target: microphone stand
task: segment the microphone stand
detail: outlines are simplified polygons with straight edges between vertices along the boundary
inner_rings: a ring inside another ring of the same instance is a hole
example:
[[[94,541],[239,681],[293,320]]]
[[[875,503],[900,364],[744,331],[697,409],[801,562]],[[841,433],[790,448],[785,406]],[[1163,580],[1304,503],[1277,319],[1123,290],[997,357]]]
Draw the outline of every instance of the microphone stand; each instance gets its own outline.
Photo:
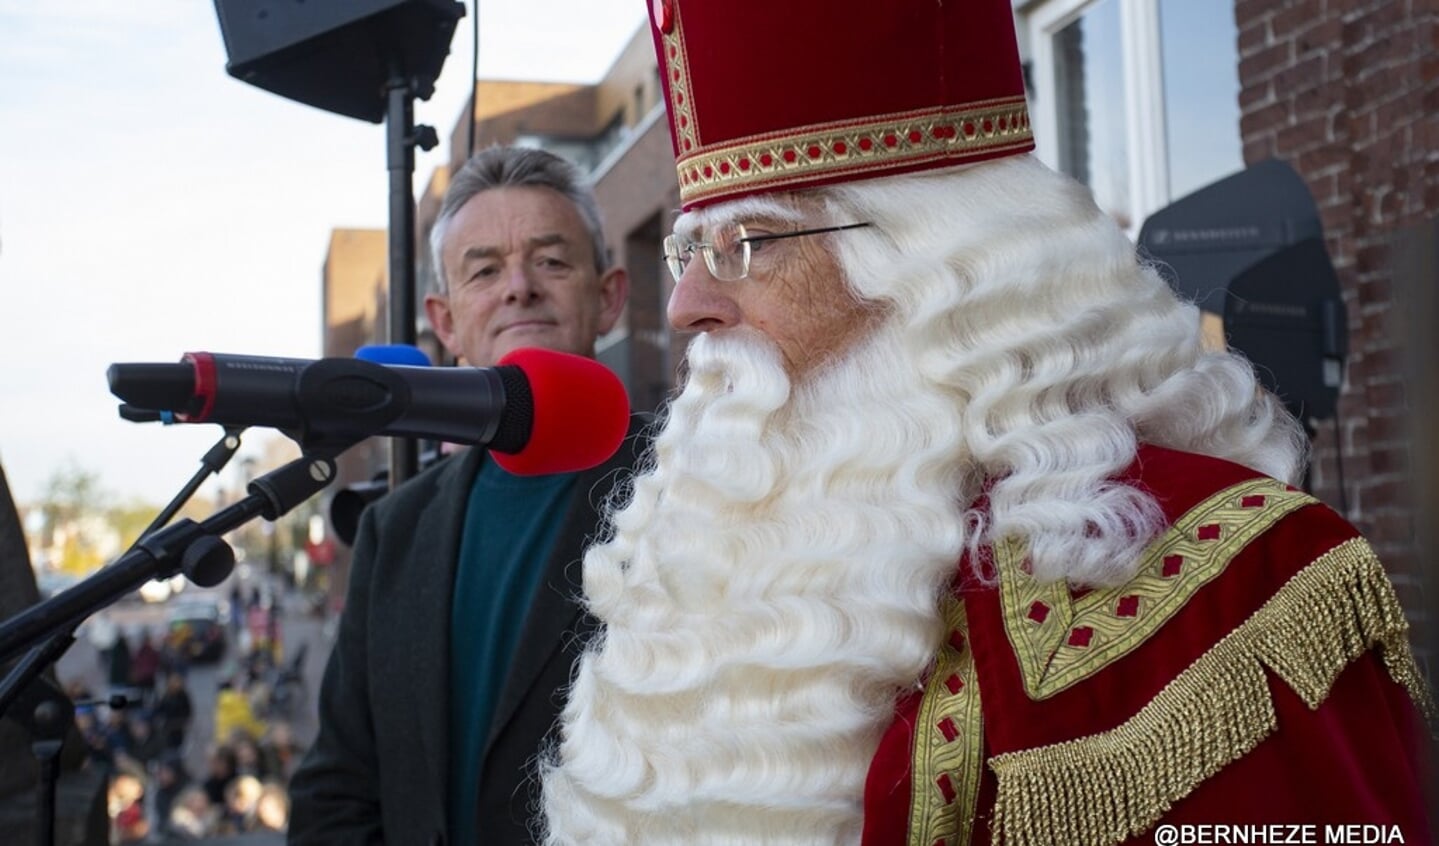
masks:
[[[390,182],[388,244],[389,268],[389,316],[388,337],[389,343],[413,345],[416,337],[415,210],[413,178],[416,145],[426,152],[438,144],[438,137],[433,127],[414,124],[413,101],[417,93],[427,99],[433,89],[417,91],[421,86],[419,80],[407,73],[398,58],[390,58],[385,86],[387,170]],[[394,437],[390,439],[390,484],[392,489],[416,474],[418,466],[418,446],[414,439]]]
[[[231,572],[235,563],[234,552],[219,536],[260,515],[271,522],[324,488],[334,476],[336,448],[307,454],[249,483],[247,497],[199,523],[187,518],[160,530],[211,470],[223,465],[239,446],[238,432],[227,429],[225,436],[206,456],[204,468],[151,524],[151,529],[118,559],[79,584],[0,623],[0,665],[39,641],[0,683],[0,715],[18,703],[16,719],[33,733],[32,749],[40,764],[37,844],[51,846],[54,840],[55,789],[60,748],[73,720],[74,704],[40,673],[74,644],[74,631],[80,621],[155,577],[170,577],[181,571],[194,583],[205,588],[220,584]]]

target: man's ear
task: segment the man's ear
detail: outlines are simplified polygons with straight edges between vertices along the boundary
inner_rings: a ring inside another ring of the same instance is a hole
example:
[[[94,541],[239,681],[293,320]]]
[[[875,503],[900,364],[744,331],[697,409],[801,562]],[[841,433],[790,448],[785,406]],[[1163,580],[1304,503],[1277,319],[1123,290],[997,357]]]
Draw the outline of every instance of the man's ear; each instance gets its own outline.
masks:
[[[437,336],[445,347],[453,355],[458,357],[463,354],[457,349],[454,331],[453,317],[447,295],[441,294],[426,294],[424,301],[424,305],[427,317]]]
[[[600,309],[598,326],[599,334],[603,335],[613,329],[623,311],[629,292],[629,279],[626,271],[623,267],[615,266],[600,277],[599,284]]]

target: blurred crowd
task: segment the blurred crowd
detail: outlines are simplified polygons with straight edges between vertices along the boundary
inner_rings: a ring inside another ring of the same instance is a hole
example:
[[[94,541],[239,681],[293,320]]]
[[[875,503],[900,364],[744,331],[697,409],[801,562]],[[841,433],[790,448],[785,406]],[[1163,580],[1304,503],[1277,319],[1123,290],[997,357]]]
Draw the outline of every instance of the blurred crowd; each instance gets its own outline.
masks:
[[[289,818],[288,781],[304,750],[298,749],[290,720],[302,697],[302,649],[283,663],[276,606],[261,602],[258,593],[245,602],[234,596],[238,611],[229,620],[235,647],[224,663],[214,701],[213,736],[196,736],[196,697],[192,689],[185,630],[177,626],[157,641],[148,631],[140,631],[133,649],[125,633],[117,631],[114,643],[101,656],[107,667],[108,691],[98,697],[80,681],[66,687],[76,706],[75,723],[88,749],[86,766],[100,768],[107,774],[111,840],[115,844],[155,844],[261,831],[284,832]],[[204,763],[202,772],[191,772],[185,761],[198,759],[202,747]]]

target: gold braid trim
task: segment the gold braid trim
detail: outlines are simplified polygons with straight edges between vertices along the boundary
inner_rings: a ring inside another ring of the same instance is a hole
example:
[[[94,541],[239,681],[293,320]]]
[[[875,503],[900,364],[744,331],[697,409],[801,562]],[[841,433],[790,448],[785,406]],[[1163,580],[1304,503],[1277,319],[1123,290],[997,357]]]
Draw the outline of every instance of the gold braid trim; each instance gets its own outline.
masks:
[[[999,755],[989,761],[999,783],[992,828],[995,846],[1107,846],[1144,832],[1201,782],[1251,750],[1278,727],[1264,668],[1268,667],[1313,709],[1322,703],[1342,669],[1378,643],[1388,674],[1405,688],[1431,720],[1435,709],[1410,649],[1403,610],[1379,560],[1363,538],[1354,538],[1332,549],[1291,578],[1264,606],[1176,677],[1132,718],[1110,731],[1047,746]]]

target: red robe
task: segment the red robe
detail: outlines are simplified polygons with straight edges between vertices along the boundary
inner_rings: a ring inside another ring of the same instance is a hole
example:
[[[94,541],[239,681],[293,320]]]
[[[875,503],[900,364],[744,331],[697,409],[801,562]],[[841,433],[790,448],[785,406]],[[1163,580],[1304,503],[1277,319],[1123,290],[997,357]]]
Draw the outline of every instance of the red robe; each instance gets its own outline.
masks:
[[[1157,825],[1316,825],[1317,842],[1325,842],[1325,825],[1381,825],[1385,843],[1398,831],[1408,844],[1431,842],[1424,793],[1425,725],[1417,705],[1430,702],[1407,642],[1407,625],[1387,577],[1368,545],[1341,516],[1301,492],[1225,461],[1145,445],[1126,477],[1155,495],[1171,528],[1147,549],[1137,575],[1120,588],[1080,591],[1038,583],[1026,573],[1023,546],[1006,543],[985,551],[984,567],[998,576],[998,587],[961,577],[944,611],[952,630],[923,689],[902,699],[872,763],[865,791],[864,846],[959,846],[1000,842],[1019,846],[1153,844]]]

